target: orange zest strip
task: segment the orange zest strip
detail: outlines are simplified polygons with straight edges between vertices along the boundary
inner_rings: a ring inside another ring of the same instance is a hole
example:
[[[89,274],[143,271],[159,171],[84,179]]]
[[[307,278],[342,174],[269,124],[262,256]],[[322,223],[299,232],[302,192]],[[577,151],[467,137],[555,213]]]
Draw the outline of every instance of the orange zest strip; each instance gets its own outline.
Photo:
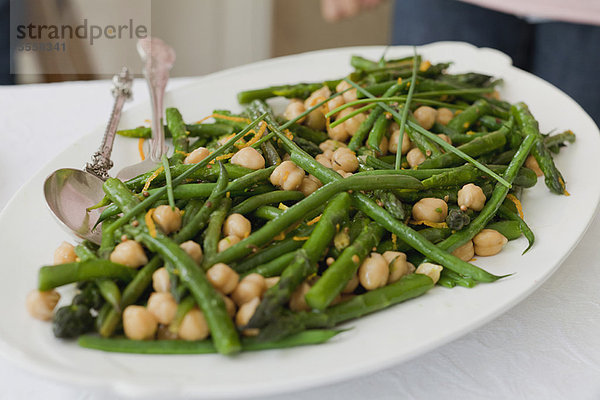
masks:
[[[275,236],[274,239],[275,241],[279,241],[284,240],[286,236],[284,232],[281,232],[281,233]]]
[[[216,157],[216,160],[223,160],[231,158],[236,153],[229,153]]]
[[[233,121],[238,122],[243,122],[248,123],[248,124],[252,122],[250,119],[241,117],[236,117],[219,114],[212,114],[206,117],[205,117],[200,120],[196,121],[196,124],[200,124],[207,120],[212,118],[215,119],[221,119]]]
[[[266,130],[267,126],[267,124],[262,121],[261,120],[259,130],[253,137],[244,147],[247,147],[252,145],[258,141],[263,135]]]
[[[520,218],[522,219],[524,218],[524,214],[522,209],[522,205],[518,198],[512,194],[507,194],[506,198],[513,202],[515,205],[519,214]]]
[[[305,241],[309,239],[309,237],[307,236],[293,236],[292,240],[293,239],[295,241]]]
[[[152,217],[155,209],[153,208],[152,208],[145,214],[144,219],[146,224],[148,228],[149,233],[154,239],[156,236],[156,227]]]
[[[145,139],[144,138],[140,138],[138,142],[138,149],[141,160],[142,161],[146,160],[145,159],[145,156],[143,148],[144,143]]]
[[[310,226],[316,223],[321,220],[321,215],[320,215],[316,217],[306,223],[307,226]]]
[[[143,191],[147,191],[150,186],[152,181],[161,173],[165,170],[164,169],[162,166],[157,169],[154,172],[146,181],[142,190]]]
[[[447,223],[443,222],[437,223],[424,220],[412,220],[408,222],[413,225],[423,225],[428,226],[434,228],[448,228],[448,227]]]
[[[397,249],[397,235],[395,234],[391,234],[392,244],[393,242],[393,248],[396,249]]]

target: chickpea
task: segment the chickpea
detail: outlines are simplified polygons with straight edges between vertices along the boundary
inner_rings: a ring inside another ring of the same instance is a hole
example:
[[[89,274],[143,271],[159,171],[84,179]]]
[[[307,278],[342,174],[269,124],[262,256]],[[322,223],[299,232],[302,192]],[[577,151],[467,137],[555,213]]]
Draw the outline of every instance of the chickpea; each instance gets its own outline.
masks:
[[[302,100],[298,99],[292,99],[288,104],[283,114],[284,118],[288,120],[291,120],[295,118],[299,115],[303,113],[306,109]],[[306,119],[303,117],[296,122],[301,123]]]
[[[232,300],[239,306],[240,306],[256,297],[260,297],[266,289],[266,283],[264,277],[256,273],[252,273],[243,278],[239,283],[231,295]]]
[[[222,293],[220,293],[223,300],[225,304],[228,315],[233,318],[235,316],[237,307],[231,298],[230,298]]]
[[[408,152],[406,157],[407,161],[410,166],[411,167],[415,167],[421,164],[425,161],[426,158],[419,148],[413,148]]]
[[[203,252],[201,246],[197,243],[192,240],[189,240],[179,245],[199,266],[201,264],[203,257]]]
[[[306,196],[308,196],[314,192],[318,189],[319,189],[319,184],[309,177],[304,177],[300,186],[298,189],[300,191]]]
[[[365,113],[360,113],[342,122],[345,128],[347,133],[351,136],[356,132],[362,123],[366,118]],[[341,118],[346,116],[355,111],[355,108],[349,107],[339,112],[338,117],[336,118]]]
[[[393,130],[389,141],[388,148],[389,152],[396,155],[400,135],[400,131],[398,127],[398,129]],[[411,148],[412,144],[409,137],[406,133],[403,136],[402,142],[401,153],[406,154]]]
[[[526,159],[525,164],[524,162],[525,167],[529,168],[535,172],[537,177],[543,176],[544,175],[537,161],[533,155],[529,155]]]
[[[224,223],[223,229],[223,233],[227,236],[233,235],[237,236],[241,238],[245,238],[249,236],[251,232],[251,222],[246,218],[242,215],[238,213],[233,213],[227,217]]]
[[[124,309],[122,318],[123,322],[123,327],[126,337],[133,340],[143,340],[152,339],[156,333],[158,324],[156,319],[153,314],[149,312],[146,308],[136,305],[131,305]]]
[[[491,256],[497,254],[501,251],[503,247],[508,241],[508,239],[498,232],[494,230],[490,229],[484,229],[476,235],[473,239],[474,249],[475,254],[479,256]]]
[[[332,160],[332,164],[335,169],[340,169],[346,172],[353,172],[357,170],[359,165],[358,160],[354,152],[347,148],[339,148],[333,153]]]
[[[295,165],[292,161],[283,161],[280,165],[276,167],[270,177],[270,181],[273,185],[281,187],[284,190],[296,190],[300,186],[305,175],[303,170]]]
[[[319,131],[324,129],[326,125],[326,119],[321,109],[316,109],[310,113],[306,116],[305,125],[315,130],[319,130]]]
[[[443,140],[447,143],[451,145],[452,145],[452,141],[450,137],[448,135],[444,134],[438,134],[437,136]]]
[[[159,323],[169,325],[175,316],[177,309],[177,304],[171,293],[167,292],[153,292],[150,296],[147,303],[147,309],[156,319]]]
[[[314,106],[319,102],[325,100],[331,96],[331,91],[328,86],[324,86],[314,91],[305,101],[304,105],[306,109],[310,108]],[[321,111],[321,108],[318,109]]]
[[[165,267],[161,267],[154,272],[152,276],[153,285],[153,289],[157,292],[170,292],[171,283],[169,274]]]
[[[148,259],[141,244],[133,240],[127,240],[116,245],[110,256],[110,261],[134,268],[137,268],[148,263]]]
[[[354,292],[354,291],[358,286],[360,284],[358,274],[354,274],[354,275],[348,282],[342,291],[342,294],[348,294]]]
[[[184,160],[184,164],[193,164],[201,162],[204,159],[210,155],[210,151],[204,147],[199,147],[191,152]]]
[[[56,265],[75,262],[77,260],[77,256],[74,249],[75,249],[73,245],[65,241],[63,241],[58,248],[54,251],[54,265]]]
[[[423,198],[414,204],[412,211],[413,218],[418,221],[426,221],[438,223],[445,221],[448,214],[448,208],[447,204],[444,200],[436,198]]]
[[[436,284],[440,278],[440,274],[443,269],[443,267],[439,265],[430,263],[423,263],[416,269],[415,273],[429,276],[433,281],[434,284]]]
[[[474,245],[472,240],[469,240],[468,242],[457,248],[452,252],[453,255],[466,262],[470,261],[474,256]]]
[[[308,311],[311,309],[306,302],[305,297],[306,293],[310,290],[310,286],[307,282],[303,282],[300,286],[297,287],[290,297],[289,306],[290,309],[295,312],[304,311]]]
[[[315,158],[316,161],[327,168],[333,168],[332,165],[330,158],[328,157],[324,154],[318,154]]]
[[[393,283],[397,281],[404,276],[414,272],[415,269],[411,270],[409,264],[406,260],[406,254],[401,252],[391,251],[387,251],[382,254],[384,258],[388,264],[390,273],[389,274],[388,283]]]
[[[205,339],[209,335],[210,331],[208,325],[202,312],[199,308],[195,307],[185,315],[179,327],[178,334],[181,339],[189,341],[193,341]]]
[[[343,143],[339,142],[335,140],[328,139],[323,142],[319,145],[319,147],[324,153],[327,151],[331,151],[332,153],[336,150],[341,147],[345,147],[347,146]]]
[[[345,124],[340,124],[332,128],[331,127],[327,127],[328,132],[328,136],[332,139],[336,141],[344,142],[348,139],[350,135],[346,129]]]
[[[222,252],[229,248],[230,247],[240,242],[242,240],[237,236],[235,236],[231,235],[233,236],[228,236],[222,239],[218,242],[217,249],[218,252]]]
[[[244,147],[237,152],[231,159],[231,163],[237,165],[254,170],[264,169],[265,165],[265,159],[257,150],[252,147]]]
[[[437,109],[436,122],[437,122],[442,125],[446,126],[449,122],[454,116],[453,112],[449,109],[444,107]]]
[[[326,103],[329,111],[333,110],[345,104],[345,102],[343,96],[342,94],[342,96],[338,96],[330,100]]]
[[[417,121],[424,129],[428,130],[432,128],[435,122],[437,115],[437,110],[431,107],[427,106],[419,106],[414,112],[414,116]]]
[[[470,183],[463,186],[458,192],[458,204],[463,211],[469,208],[475,211],[481,211],[485,205],[486,197],[481,188],[473,183]]]
[[[385,286],[388,280],[389,272],[388,264],[382,255],[378,253],[371,253],[371,255],[364,260],[358,271],[359,281],[365,289],[370,290]]]
[[[260,298],[256,297],[241,306],[240,307],[235,317],[236,326],[240,327],[244,327],[249,323],[257,308],[260,303]],[[258,334],[259,330],[257,329],[245,329],[242,333],[247,336],[254,336]]]
[[[53,290],[45,291],[34,290],[29,292],[26,298],[26,308],[31,316],[37,319],[45,321],[52,319],[53,311],[61,297],[57,291]]]
[[[152,214],[152,218],[160,228],[165,234],[169,234],[178,230],[181,228],[182,221],[181,212],[178,208],[173,209],[168,205],[161,205],[156,208]]]
[[[330,160],[333,156],[333,151],[331,150],[326,150],[324,151],[323,151],[322,155]]]
[[[266,288],[268,289],[278,284],[280,278],[279,276],[275,276],[273,277],[265,278],[265,280]]]
[[[239,275],[231,268],[227,264],[221,263],[216,263],[206,272],[206,276],[210,283],[218,290],[224,294],[228,294],[232,293],[238,284],[239,280]]]
[[[351,85],[347,82],[342,80],[336,87],[336,92],[341,92],[347,89],[352,88],[352,89],[342,94],[343,99],[347,103],[357,100],[357,90]]]

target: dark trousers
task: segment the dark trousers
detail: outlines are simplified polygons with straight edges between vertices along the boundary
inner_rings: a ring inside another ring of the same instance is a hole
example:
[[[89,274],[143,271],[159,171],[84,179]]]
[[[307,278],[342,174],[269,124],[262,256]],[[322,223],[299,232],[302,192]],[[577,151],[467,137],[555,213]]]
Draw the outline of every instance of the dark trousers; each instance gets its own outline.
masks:
[[[512,57],[514,65],[530,72],[544,79],[558,87],[572,97],[589,113],[596,123],[600,125],[600,26],[555,22],[530,23],[524,19],[454,0],[396,0],[394,12],[392,44],[401,45],[420,45],[436,41],[451,40],[468,42],[480,47],[489,47],[497,49]]]

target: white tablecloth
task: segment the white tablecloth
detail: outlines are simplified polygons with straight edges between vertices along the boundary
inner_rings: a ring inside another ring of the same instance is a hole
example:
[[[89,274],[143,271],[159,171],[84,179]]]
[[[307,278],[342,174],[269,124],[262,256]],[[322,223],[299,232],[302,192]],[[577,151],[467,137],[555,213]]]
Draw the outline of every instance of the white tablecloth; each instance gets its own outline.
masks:
[[[600,265],[596,249],[600,238],[600,220],[596,218],[585,237],[556,273],[532,295],[502,316],[464,337],[422,356],[381,372],[350,381],[277,397],[289,399],[366,399],[370,398],[451,399],[596,399],[600,398]],[[66,146],[98,125],[105,123],[113,100],[109,93],[110,82],[102,81],[8,87],[0,87],[0,210],[4,207],[15,191]],[[117,398],[113,393],[57,383],[18,368],[0,355],[0,399],[95,399]],[[144,82],[136,81],[134,87],[135,99],[133,104],[148,99]],[[185,84],[190,79],[176,79],[171,82],[171,88]]]

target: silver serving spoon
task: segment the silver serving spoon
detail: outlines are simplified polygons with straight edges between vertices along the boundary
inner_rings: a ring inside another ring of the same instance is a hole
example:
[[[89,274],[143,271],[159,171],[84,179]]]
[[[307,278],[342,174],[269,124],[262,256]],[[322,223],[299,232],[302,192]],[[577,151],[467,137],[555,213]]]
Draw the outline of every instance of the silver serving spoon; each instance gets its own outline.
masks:
[[[101,228],[92,229],[100,214],[100,210],[85,211],[87,208],[99,202],[104,196],[102,185],[108,177],[108,170],[114,165],[110,159],[115,136],[124,103],[131,98],[131,87],[133,79],[128,69],[124,67],[121,72],[113,77],[113,85],[112,92],[115,97],[114,107],[99,150],[92,157],[92,162],[87,164],[83,170],[69,168],[59,169],[47,177],[44,184],[44,193],[48,207],[61,224],[80,237],[99,244],[101,240]]]
[[[118,179],[125,181],[156,168],[157,164],[161,162],[161,157],[167,150],[165,144],[163,114],[163,99],[166,87],[169,77],[169,72],[175,61],[175,50],[160,39],[151,37],[138,40],[137,48],[139,55],[145,63],[143,72],[149,87],[152,106],[152,138],[150,142],[150,151],[147,158],[143,161],[139,163],[125,168],[116,175]]]

